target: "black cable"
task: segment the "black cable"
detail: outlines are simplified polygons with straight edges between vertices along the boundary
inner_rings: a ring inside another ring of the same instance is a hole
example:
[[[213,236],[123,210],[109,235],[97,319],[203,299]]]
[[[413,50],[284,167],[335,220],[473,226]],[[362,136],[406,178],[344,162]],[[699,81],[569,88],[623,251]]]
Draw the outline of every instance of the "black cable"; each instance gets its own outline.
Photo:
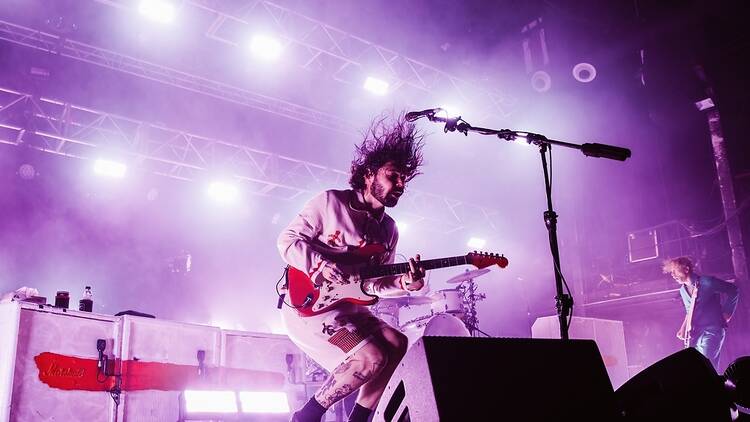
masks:
[[[279,287],[280,282],[287,278],[289,270],[289,266],[286,266],[282,275],[279,279],[276,284],[276,292],[279,298],[279,303],[287,306],[293,309],[299,309],[304,307],[302,306],[297,306],[290,303],[287,303],[285,299],[286,293],[281,293]]]

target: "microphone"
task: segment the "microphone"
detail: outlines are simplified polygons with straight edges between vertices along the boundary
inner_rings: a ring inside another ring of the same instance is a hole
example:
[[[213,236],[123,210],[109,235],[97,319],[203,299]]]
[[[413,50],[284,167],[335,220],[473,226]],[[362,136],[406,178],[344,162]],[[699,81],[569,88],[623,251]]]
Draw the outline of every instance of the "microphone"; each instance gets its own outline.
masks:
[[[310,305],[310,304],[313,300],[313,293],[309,293],[306,297],[304,301],[300,307],[303,308],[304,308]]]
[[[405,119],[410,122],[414,121],[420,118],[425,116],[429,117],[433,116],[436,112],[443,110],[440,108],[435,108],[431,109],[428,109],[420,111],[415,111],[409,112],[405,114]]]

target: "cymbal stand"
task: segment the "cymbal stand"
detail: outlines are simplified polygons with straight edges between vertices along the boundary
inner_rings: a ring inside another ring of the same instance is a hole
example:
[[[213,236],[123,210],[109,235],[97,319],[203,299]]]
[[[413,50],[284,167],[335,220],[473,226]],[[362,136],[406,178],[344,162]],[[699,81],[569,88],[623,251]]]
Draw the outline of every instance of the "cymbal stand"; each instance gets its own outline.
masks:
[[[476,302],[485,299],[487,295],[480,293],[476,294],[477,287],[472,278],[465,282],[460,284],[457,289],[461,294],[464,307],[464,316],[462,319],[469,330],[471,336],[474,337],[477,333],[481,333],[488,337],[491,337],[479,329],[479,321],[476,309]]]

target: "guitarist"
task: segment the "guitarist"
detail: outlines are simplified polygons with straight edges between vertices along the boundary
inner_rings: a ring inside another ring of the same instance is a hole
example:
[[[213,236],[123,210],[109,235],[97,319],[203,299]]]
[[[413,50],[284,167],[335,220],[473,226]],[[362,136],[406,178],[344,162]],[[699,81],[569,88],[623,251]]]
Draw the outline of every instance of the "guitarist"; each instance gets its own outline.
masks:
[[[711,361],[714,367],[718,371],[719,357],[725,337],[726,327],[736,308],[738,301],[738,289],[735,284],[714,277],[698,275],[694,271],[694,265],[688,257],[680,257],[666,260],[663,265],[663,272],[669,274],[681,285],[680,294],[686,309],[686,316],[676,336],[685,342],[686,347],[694,347]]]
[[[396,206],[408,182],[417,175],[422,164],[423,136],[417,132],[415,126],[401,118],[392,123],[381,117],[370,126],[362,143],[356,147],[350,178],[351,190],[328,190],[312,198],[279,236],[277,245],[283,259],[290,265],[308,274],[315,286],[325,282],[350,283],[344,262],[346,257],[365,245],[378,244],[385,246],[383,254],[372,257],[371,265],[394,263],[398,234],[395,221],[385,213],[385,208]],[[390,378],[407,349],[407,337],[372,314],[366,306],[346,302],[326,312],[310,316],[303,316],[287,302],[282,311],[282,318],[291,340],[310,357],[332,374],[305,405],[292,416],[292,421],[319,421],[328,408],[359,388],[358,396],[348,421],[366,421],[376,406]],[[419,264],[420,256],[409,259],[410,271],[401,275],[365,280],[362,287],[366,292],[380,296],[399,296],[423,288],[425,271]]]

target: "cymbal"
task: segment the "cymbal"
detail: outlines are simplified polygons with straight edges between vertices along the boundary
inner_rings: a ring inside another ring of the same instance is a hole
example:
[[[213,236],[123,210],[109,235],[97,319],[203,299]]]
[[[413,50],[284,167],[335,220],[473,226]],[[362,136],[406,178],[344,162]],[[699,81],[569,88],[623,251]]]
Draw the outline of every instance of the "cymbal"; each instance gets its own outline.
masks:
[[[489,270],[491,269],[485,268],[484,269],[468,270],[462,273],[447,280],[446,283],[452,284],[461,283],[485,274],[491,271]]]
[[[393,303],[399,306],[407,306],[427,304],[431,303],[435,300],[430,297],[424,296],[404,296],[400,297],[395,297],[381,298],[378,302]]]

